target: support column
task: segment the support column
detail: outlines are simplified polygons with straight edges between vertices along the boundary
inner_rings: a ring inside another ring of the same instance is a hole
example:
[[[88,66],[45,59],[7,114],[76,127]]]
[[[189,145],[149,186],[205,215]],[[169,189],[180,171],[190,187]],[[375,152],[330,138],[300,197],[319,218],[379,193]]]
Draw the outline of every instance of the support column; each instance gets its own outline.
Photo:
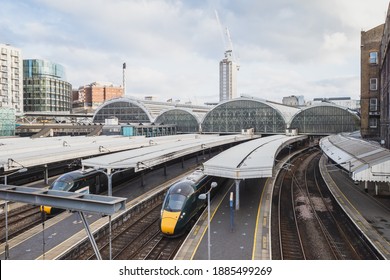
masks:
[[[48,166],[46,165],[44,165],[44,183],[47,185],[49,185]]]
[[[83,223],[89,239],[90,239],[91,244],[96,256],[97,260],[102,260],[102,258],[99,251],[98,247],[92,234],[89,227],[87,220],[86,220],[84,215],[83,212],[79,211],[78,212],[79,216]]]
[[[378,195],[379,191],[378,190],[378,186],[376,182],[375,185],[375,195]]]
[[[236,210],[239,210],[239,189],[240,181],[242,181],[237,179],[235,180],[236,192]]]
[[[365,192],[368,193],[368,183],[369,182],[365,181]]]

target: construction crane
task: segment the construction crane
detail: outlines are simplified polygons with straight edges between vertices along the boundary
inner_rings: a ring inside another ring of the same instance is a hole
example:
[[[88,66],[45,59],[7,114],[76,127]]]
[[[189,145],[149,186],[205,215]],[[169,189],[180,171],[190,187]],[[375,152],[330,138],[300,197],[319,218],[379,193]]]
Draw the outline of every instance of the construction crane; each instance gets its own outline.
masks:
[[[232,60],[236,65],[238,71],[240,67],[239,64],[238,57],[236,57],[235,53],[233,50],[233,45],[228,27],[223,28],[221,22],[220,22],[217,10],[215,10],[215,14],[217,22],[219,26],[221,33],[222,40],[224,49],[225,49],[225,56],[226,58],[231,57]],[[226,40],[225,38],[226,36]]]

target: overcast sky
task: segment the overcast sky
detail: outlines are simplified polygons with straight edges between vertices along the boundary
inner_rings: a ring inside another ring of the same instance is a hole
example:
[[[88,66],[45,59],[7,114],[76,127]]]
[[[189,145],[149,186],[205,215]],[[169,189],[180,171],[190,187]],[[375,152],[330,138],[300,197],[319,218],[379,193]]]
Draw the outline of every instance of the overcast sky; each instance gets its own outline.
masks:
[[[219,101],[219,62],[224,56],[225,48],[221,31],[215,14],[217,10],[222,27],[228,27],[240,68],[238,75],[238,93],[280,102],[284,96],[303,95],[307,101],[317,97],[334,97],[347,96],[359,100],[360,88],[360,33],[385,22],[389,0],[189,0],[185,1],[165,0],[17,0],[0,0],[0,43],[6,43],[21,49],[23,58],[46,59],[66,66],[67,79],[74,88],[97,81],[107,81],[122,85],[122,65],[125,61],[127,65],[126,83],[127,95],[142,98],[150,95],[161,101],[173,98],[200,104],[206,101]]]

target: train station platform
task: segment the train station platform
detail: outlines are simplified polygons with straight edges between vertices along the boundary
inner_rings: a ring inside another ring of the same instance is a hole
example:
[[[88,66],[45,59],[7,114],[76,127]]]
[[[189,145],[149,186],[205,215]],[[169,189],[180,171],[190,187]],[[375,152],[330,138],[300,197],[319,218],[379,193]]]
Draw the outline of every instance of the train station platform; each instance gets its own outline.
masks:
[[[233,188],[233,183],[221,190],[211,203],[210,241],[211,245],[211,259],[222,260],[270,260],[272,256],[271,252],[270,227],[271,199],[274,186],[274,181],[286,161],[278,163],[275,167],[276,176],[263,179],[253,179],[245,180],[241,192],[241,207],[239,211],[233,211],[234,227],[231,226],[231,211],[229,198]],[[350,178],[348,172],[344,172],[334,164],[328,164],[324,155],[320,162],[321,174],[337,201],[362,233],[380,253],[384,259],[390,259],[390,196],[376,196],[374,185],[371,185],[367,193],[363,183],[358,184]],[[192,230],[176,255],[175,260],[199,260],[208,259],[208,218],[206,209]]]
[[[275,179],[282,166],[287,163],[287,160],[277,162],[276,157],[283,148],[289,148],[293,144],[306,140],[307,136],[295,136],[275,135],[250,141],[231,148],[219,154],[203,164],[205,174],[233,179],[235,181],[219,192],[212,202],[211,209],[210,233],[211,237],[211,259],[218,259],[222,260],[229,259],[271,259],[270,223],[271,214],[271,200]],[[207,211],[205,210],[174,259],[208,259],[208,224]]]
[[[326,157],[322,156],[320,163],[320,171],[323,178],[335,198],[341,207],[365,237],[380,253],[385,259],[390,260],[390,194],[386,197],[377,197],[373,189],[366,193],[364,186],[357,184],[350,178],[348,173],[343,172],[332,164],[328,164]]]
[[[272,255],[271,252],[271,241],[270,237],[271,233],[270,223],[271,217],[271,199],[275,181],[276,178],[283,165],[287,164],[287,159],[278,162],[274,169],[277,176],[266,178],[249,179],[244,181],[241,187],[241,209],[237,211],[231,208],[230,199],[230,194],[233,190],[233,184],[228,185],[223,189],[218,192],[211,202],[210,237],[211,235],[211,259],[224,260],[270,260]],[[205,209],[200,218],[194,226],[176,255],[174,260],[201,260],[208,259],[208,226],[207,209]],[[299,151],[290,154],[292,156]],[[233,223],[230,221],[233,216]]]
[[[322,176],[336,199],[340,205],[363,234],[382,255],[386,259],[390,259],[390,151],[380,146],[358,138],[352,137],[347,134],[330,135],[320,140],[320,146],[324,154],[320,162],[320,168]],[[344,173],[339,171],[343,169]]]

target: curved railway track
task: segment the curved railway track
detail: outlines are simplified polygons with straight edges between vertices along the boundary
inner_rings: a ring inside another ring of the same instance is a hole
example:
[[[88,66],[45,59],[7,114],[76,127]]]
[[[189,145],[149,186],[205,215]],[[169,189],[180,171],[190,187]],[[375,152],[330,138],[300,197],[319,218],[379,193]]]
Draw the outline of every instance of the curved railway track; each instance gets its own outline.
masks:
[[[320,155],[319,151],[309,158],[310,162],[307,169],[305,171],[305,190],[310,203],[310,205],[331,250],[335,259],[360,259],[359,255],[345,231],[333,213],[333,206],[331,203],[329,193],[324,194],[326,187],[320,175],[318,162],[319,164]]]
[[[280,259],[291,259],[302,260],[306,259],[298,224],[296,214],[292,209],[294,209],[293,182],[293,178],[288,170],[284,169],[282,172],[283,184],[280,186],[278,198],[278,219],[279,241]]]
[[[312,150],[303,153],[294,159],[291,165],[281,171],[276,181],[273,198],[272,221],[272,255],[272,259],[376,259],[375,254],[360,236],[360,234],[337,204],[320,175],[318,164],[320,156],[320,151]]]

